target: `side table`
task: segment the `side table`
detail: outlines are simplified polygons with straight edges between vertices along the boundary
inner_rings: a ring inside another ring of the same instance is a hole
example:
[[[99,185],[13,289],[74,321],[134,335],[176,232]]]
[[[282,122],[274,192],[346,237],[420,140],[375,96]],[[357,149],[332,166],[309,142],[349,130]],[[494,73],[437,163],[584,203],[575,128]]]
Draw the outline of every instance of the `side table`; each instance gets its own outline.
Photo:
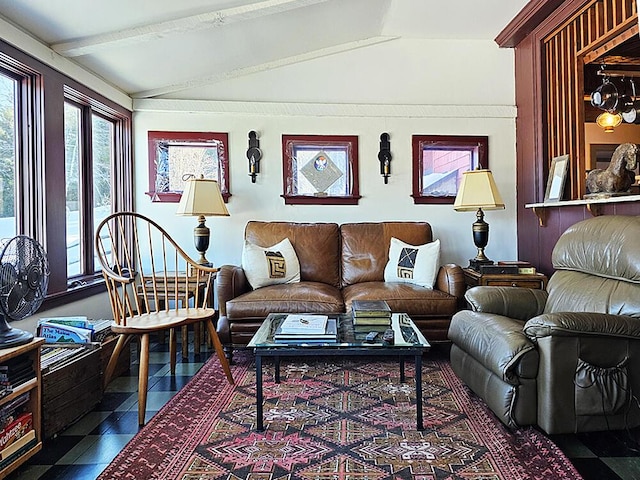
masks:
[[[463,270],[466,284],[468,288],[475,286],[505,286],[520,287],[538,289],[546,289],[547,277],[543,274],[538,273],[532,274],[494,274],[482,273],[469,268],[464,268]]]

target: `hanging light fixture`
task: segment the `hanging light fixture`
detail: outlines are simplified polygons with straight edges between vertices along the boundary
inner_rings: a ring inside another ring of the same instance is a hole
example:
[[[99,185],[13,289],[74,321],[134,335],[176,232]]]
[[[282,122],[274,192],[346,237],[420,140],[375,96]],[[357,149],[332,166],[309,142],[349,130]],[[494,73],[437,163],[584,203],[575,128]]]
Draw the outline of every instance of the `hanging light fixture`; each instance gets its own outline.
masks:
[[[618,127],[622,122],[622,116],[618,113],[614,114],[607,112],[602,112],[596,119],[596,123],[607,133],[612,133],[615,127]]]

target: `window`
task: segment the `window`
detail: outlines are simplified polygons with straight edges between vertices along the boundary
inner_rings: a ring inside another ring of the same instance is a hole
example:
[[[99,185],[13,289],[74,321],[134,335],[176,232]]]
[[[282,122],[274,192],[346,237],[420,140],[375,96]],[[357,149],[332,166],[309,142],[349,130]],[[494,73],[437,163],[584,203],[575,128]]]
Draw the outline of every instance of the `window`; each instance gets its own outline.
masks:
[[[179,202],[184,186],[185,175],[203,175],[204,178],[217,180],[223,197],[226,202],[230,196],[229,186],[228,157],[228,135],[224,133],[202,132],[171,132],[149,131],[148,136],[149,160],[149,189],[147,193],[151,198],[153,202]]]
[[[131,210],[133,205],[133,185],[131,147],[131,112],[19,50],[0,40],[0,238],[22,233],[35,239],[44,246],[50,265],[49,289],[43,308],[53,307],[103,290],[103,281],[94,259],[94,235],[96,223],[114,210]]]
[[[357,205],[359,200],[358,173],[358,140],[357,136],[282,135],[283,161],[283,196],[286,204],[306,204]]]
[[[414,203],[419,204],[430,203],[453,204],[464,172],[480,167],[488,169],[488,136],[451,136],[429,135],[414,135],[412,139],[413,159],[413,193]]]
[[[81,275],[91,275],[99,271],[99,264],[94,249],[93,241],[86,242],[82,239],[93,239],[96,225],[112,212],[112,192],[115,144],[115,121],[100,116],[88,105],[79,105],[67,100],[64,109],[65,141],[66,228],[67,260],[67,276],[71,278]]]
[[[17,234],[15,195],[15,175],[17,160],[17,118],[19,118],[19,81],[0,69],[0,238],[11,238]]]

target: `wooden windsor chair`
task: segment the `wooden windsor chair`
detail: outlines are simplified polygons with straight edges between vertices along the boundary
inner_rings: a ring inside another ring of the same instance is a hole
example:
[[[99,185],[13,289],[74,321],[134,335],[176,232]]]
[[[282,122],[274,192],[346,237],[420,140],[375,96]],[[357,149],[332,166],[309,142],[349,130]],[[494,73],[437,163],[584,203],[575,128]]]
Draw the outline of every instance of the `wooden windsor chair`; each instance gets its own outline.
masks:
[[[177,345],[176,336],[177,328],[204,321],[219,360],[229,382],[233,384],[233,378],[220,341],[213,323],[217,311],[206,305],[216,268],[203,266],[192,260],[171,238],[163,228],[143,215],[131,212],[120,212],[109,216],[101,222],[96,231],[96,249],[106,283],[114,320],[113,331],[120,336],[109,361],[104,378],[105,388],[113,375],[121,350],[133,336],[138,336],[140,343],[140,365],[138,389],[138,413],[139,425],[144,425],[148,382],[149,348],[149,337],[152,333],[169,330],[171,374],[175,374]]]

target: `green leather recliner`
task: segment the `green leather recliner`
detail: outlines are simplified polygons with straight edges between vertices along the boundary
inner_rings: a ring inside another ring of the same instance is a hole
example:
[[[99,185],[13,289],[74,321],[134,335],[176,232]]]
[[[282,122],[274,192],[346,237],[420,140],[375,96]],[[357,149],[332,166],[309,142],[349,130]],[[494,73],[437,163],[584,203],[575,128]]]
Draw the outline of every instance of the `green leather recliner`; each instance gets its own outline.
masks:
[[[472,310],[459,311],[452,319],[448,335],[451,342],[451,364],[456,373],[490,408],[509,427],[537,425],[549,434],[618,429],[640,425],[640,317],[640,216],[600,216],[576,223],[563,233],[553,250],[552,259],[555,270],[545,291],[514,287],[475,287],[467,291],[465,297]]]

